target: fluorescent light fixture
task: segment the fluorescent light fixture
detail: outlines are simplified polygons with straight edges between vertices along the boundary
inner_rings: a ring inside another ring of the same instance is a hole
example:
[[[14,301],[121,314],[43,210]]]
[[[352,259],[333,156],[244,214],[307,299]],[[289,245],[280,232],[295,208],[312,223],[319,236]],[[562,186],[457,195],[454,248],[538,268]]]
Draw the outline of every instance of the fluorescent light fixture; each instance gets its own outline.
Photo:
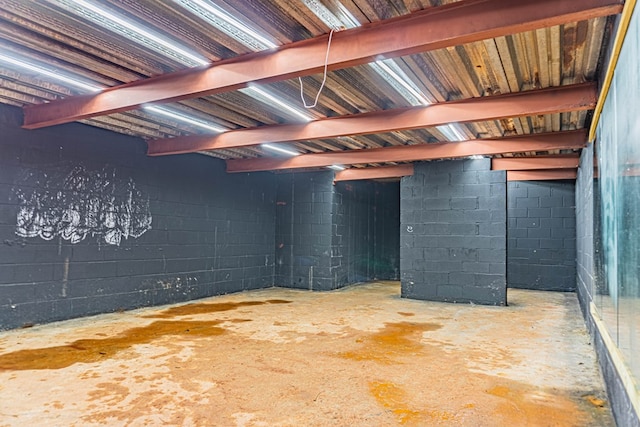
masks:
[[[377,73],[395,89],[399,94],[413,106],[430,105],[431,103],[419,90],[417,87],[398,65],[391,59],[381,60],[369,64],[374,70]],[[338,2],[334,3],[337,7],[337,15],[332,12],[318,0],[303,0],[305,5],[322,21],[331,28],[355,28],[361,26],[359,22],[350,12],[345,6]]]
[[[261,147],[268,150],[284,154],[291,156],[296,156],[300,155],[300,153],[296,151],[291,150],[281,147],[277,145],[269,144],[262,144]]]
[[[272,49],[278,47],[277,44],[261,35],[217,5],[211,3],[205,0],[175,0],[182,6],[203,19],[236,40],[255,51],[259,51],[265,49]]]
[[[147,47],[166,56],[171,57],[184,65],[193,66],[201,66],[211,64],[208,60],[200,56],[193,53],[186,48],[168,40],[153,32],[144,28],[120,15],[107,11],[104,5],[96,5],[84,0],[58,0],[57,3],[77,14],[86,18],[93,22],[117,33],[127,38],[132,41]]]
[[[457,124],[454,123],[446,125],[442,125],[435,127],[450,141],[463,141],[468,139],[462,132],[462,131],[458,129]]]
[[[270,40],[237,19],[219,6],[212,3],[207,0],[174,0],[179,4],[185,8],[208,22],[228,35],[251,49],[255,51],[277,48],[279,45]],[[315,118],[293,107],[271,94],[263,90],[256,86],[250,86],[239,91],[257,100],[270,105],[275,104],[292,115],[308,122]]]
[[[424,96],[413,82],[392,58],[378,61],[369,64],[373,69],[377,73],[386,81],[404,98],[413,106],[426,106],[433,103]],[[346,28],[353,28],[362,26],[342,3],[333,3],[338,6],[337,14],[332,13],[328,8],[318,0],[303,0],[304,4],[322,21],[331,28],[338,28],[342,26]],[[437,128],[449,141],[463,141],[467,139],[463,132],[458,129],[456,124],[438,126]]]
[[[0,52],[0,62],[8,63],[23,69],[29,70],[68,84],[77,88],[90,92],[97,92],[103,90],[104,87],[84,82],[74,77],[64,75],[57,71],[50,70],[38,65],[15,58],[4,55]]]
[[[361,26],[361,24],[342,3],[336,1],[336,5],[338,9],[338,17],[345,26],[345,28],[353,28]]]
[[[250,86],[239,90],[243,93],[266,104],[275,104],[285,110],[292,115],[302,119],[307,122],[312,121],[314,118],[311,116],[302,112],[301,111],[290,106],[290,105],[256,86]]]
[[[206,123],[197,119],[195,119],[177,112],[160,107],[152,106],[145,106],[144,109],[151,112],[169,117],[179,121],[193,125],[201,128],[207,130],[212,131],[217,133],[221,133],[227,131],[228,129]]]
[[[481,155],[473,155],[468,157],[470,158],[468,159],[471,159],[476,160],[485,158],[485,156]]]
[[[430,105],[431,102],[427,100],[400,67],[392,60],[380,60],[373,63],[369,64],[372,68],[388,82],[408,101],[414,106],[425,105]]]
[[[361,26],[359,22],[343,4],[339,3],[333,3],[337,5],[339,17],[333,13],[323,4],[317,0],[303,0],[304,4],[322,21],[330,28],[339,29],[342,27],[347,28],[355,28]]]
[[[327,168],[332,169],[337,171],[341,171],[347,169],[343,166],[339,165],[329,165],[331,166],[327,166]]]

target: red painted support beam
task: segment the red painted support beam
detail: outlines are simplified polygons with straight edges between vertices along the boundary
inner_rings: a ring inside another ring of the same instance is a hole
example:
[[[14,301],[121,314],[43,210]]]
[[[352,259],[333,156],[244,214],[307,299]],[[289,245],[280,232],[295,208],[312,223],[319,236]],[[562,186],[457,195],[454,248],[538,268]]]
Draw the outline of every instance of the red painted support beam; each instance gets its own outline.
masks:
[[[466,122],[501,119],[507,117],[548,114],[570,111],[594,109],[597,98],[596,85],[590,83],[503,95],[491,96],[437,104],[426,107],[418,107],[389,110],[323,119],[301,124],[263,126],[256,128],[234,130],[215,135],[196,135],[155,140],[148,141],[148,155],[157,155],[180,154],[207,150],[235,148],[269,143],[299,141],[355,135],[380,133],[436,126],[452,122]]]
[[[577,176],[577,169],[550,169],[548,170],[513,171],[507,171],[507,181],[524,181],[547,180],[575,180]]]
[[[492,170],[506,170],[510,171],[517,170],[561,169],[576,169],[579,165],[579,154],[571,154],[569,155],[546,156],[528,157],[506,158],[497,158],[492,160]]]
[[[328,67],[332,70],[368,63],[378,59],[402,56],[573,22],[620,13],[623,1],[619,0],[467,0],[442,6],[336,33],[333,37]],[[99,93],[73,97],[48,103],[24,107],[24,128],[35,129],[133,109],[148,103],[164,103],[230,91],[244,87],[251,82],[267,83],[320,72],[323,66],[328,35],[285,45],[277,50],[249,54],[217,62],[212,65],[159,76],[107,89]]]
[[[459,142],[396,146],[372,149],[353,150],[302,155],[288,158],[277,158],[273,157],[265,158],[227,160],[227,172],[244,172],[324,167],[336,164],[346,165],[388,162],[400,162],[430,160],[449,158],[461,158],[476,155],[489,155],[536,151],[544,151],[560,149],[579,149],[585,147],[587,140],[586,130],[508,137],[497,139],[475,140]]]
[[[411,176],[414,172],[414,168],[413,164],[406,164],[402,165],[388,166],[381,167],[359,168],[346,169],[335,174],[334,182],[353,180],[384,179],[387,178],[396,178],[404,176]]]

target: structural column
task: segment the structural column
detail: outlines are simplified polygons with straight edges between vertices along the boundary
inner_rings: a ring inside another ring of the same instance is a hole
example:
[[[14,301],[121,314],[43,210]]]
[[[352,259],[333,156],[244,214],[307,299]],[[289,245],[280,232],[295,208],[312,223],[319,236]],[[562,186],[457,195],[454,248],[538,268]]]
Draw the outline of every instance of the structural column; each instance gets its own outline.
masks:
[[[401,179],[401,246],[400,255],[402,290],[403,297],[434,301],[461,302],[495,305],[506,305],[506,173],[502,171],[490,171],[490,159],[427,162],[415,165],[414,175]]]

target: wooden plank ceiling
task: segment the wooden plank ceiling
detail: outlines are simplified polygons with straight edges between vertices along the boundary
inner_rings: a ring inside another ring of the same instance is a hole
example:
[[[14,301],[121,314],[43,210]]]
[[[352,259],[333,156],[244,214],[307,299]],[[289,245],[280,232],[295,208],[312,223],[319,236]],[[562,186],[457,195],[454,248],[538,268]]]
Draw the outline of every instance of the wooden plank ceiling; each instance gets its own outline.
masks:
[[[350,169],[380,167],[380,177],[408,174],[411,168],[394,166],[414,161],[479,155],[495,157],[538,157],[534,163],[501,163],[501,169],[525,171],[528,164],[538,174],[513,173],[512,177],[537,177],[561,167],[565,172],[551,176],[568,177],[567,162],[586,142],[585,130],[597,99],[597,79],[613,16],[621,11],[623,0],[286,0],[233,2],[218,0],[3,0],[0,4],[0,102],[24,108],[26,129],[74,121],[146,139],[152,155],[197,152],[227,160],[229,172],[260,170],[306,170],[339,164]],[[321,87],[327,63],[326,82],[313,109],[304,108],[300,93],[311,104]],[[376,178],[376,171],[363,174],[342,173],[342,177]],[[291,159],[274,147],[303,154]]]

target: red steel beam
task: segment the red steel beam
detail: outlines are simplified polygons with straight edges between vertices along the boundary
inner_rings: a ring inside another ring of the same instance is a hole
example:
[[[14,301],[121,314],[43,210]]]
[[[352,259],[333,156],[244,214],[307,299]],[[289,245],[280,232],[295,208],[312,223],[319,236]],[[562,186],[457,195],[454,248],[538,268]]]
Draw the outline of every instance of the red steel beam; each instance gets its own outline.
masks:
[[[354,180],[382,179],[385,178],[394,178],[413,175],[414,171],[413,164],[403,164],[405,165],[388,166],[380,167],[360,168],[346,169],[335,173],[334,182]]]
[[[507,171],[507,181],[525,181],[548,180],[575,180],[577,176],[577,169],[549,169],[545,170],[534,170],[512,171]]]
[[[622,9],[623,0],[466,0],[359,27],[334,34],[327,68],[334,70],[363,64],[382,58],[390,58],[434,50],[497,37],[619,13]],[[324,64],[328,35],[289,44],[278,49],[244,55],[214,63],[209,66],[190,69],[146,79],[107,89],[99,93],[73,97],[44,104],[31,105],[24,108],[24,128],[33,129],[134,109],[144,104],[170,102],[236,90],[253,82],[266,83],[320,72]]]
[[[492,160],[492,170],[528,170],[551,169],[576,169],[579,165],[579,154],[571,154],[569,155],[543,156],[531,157],[507,158],[497,158]]]
[[[454,122],[468,122],[500,119],[508,117],[549,114],[569,111],[586,110],[594,108],[597,98],[597,91],[594,83],[576,85],[510,94],[477,98],[437,104],[425,107],[416,107],[381,111],[323,119],[303,124],[275,125],[229,131],[215,135],[196,135],[154,140],[148,141],[148,155],[158,155],[179,154],[207,150],[235,148],[270,143],[311,140],[353,135],[370,134],[428,127]]]
[[[573,131],[530,135],[492,139],[471,140],[462,142],[440,143],[386,147],[382,148],[354,150],[301,155],[289,158],[276,158],[272,157],[264,158],[227,160],[227,173],[324,167],[335,164],[347,165],[371,163],[417,161],[467,157],[475,155],[489,155],[536,151],[544,151],[560,149],[579,149],[585,147],[587,140],[586,130]]]

